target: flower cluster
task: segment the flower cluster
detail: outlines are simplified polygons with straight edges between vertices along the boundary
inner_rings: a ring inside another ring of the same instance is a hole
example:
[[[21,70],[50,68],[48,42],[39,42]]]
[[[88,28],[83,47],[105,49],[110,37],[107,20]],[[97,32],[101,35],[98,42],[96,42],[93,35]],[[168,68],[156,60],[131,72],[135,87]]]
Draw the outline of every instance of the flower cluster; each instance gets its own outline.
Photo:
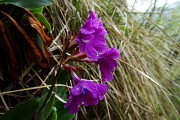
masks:
[[[89,17],[82,28],[81,27],[80,32],[77,38],[76,39],[79,45],[80,52],[86,53],[87,57],[92,60],[97,60],[97,54],[100,53],[101,53],[107,49],[106,41],[105,36],[107,33],[107,32],[103,26],[103,23],[98,21],[100,20],[96,18],[96,16],[94,12],[91,12]]]
[[[80,30],[80,32],[77,38],[76,39],[79,45],[80,52],[85,53],[89,59],[100,65],[100,68],[102,76],[102,81],[105,82],[109,81],[113,79],[112,73],[117,66],[117,62],[116,61],[118,57],[119,59],[119,52],[117,49],[113,48],[108,49],[108,45],[107,47],[106,42],[105,36],[107,33],[107,32],[103,26],[103,23],[99,21],[98,17],[97,19],[95,14],[92,10],[88,19]]]
[[[88,106],[97,105],[99,100],[101,100],[103,99],[105,94],[108,90],[106,85],[104,84],[98,84],[88,80],[83,80],[78,77],[75,73],[72,73],[73,81],[75,82],[75,86],[71,89],[71,93],[69,97],[69,101],[65,104],[65,108],[69,108],[69,113],[77,113],[75,112],[79,111],[79,107],[82,103],[83,106]]]
[[[79,46],[79,49],[80,55],[85,54],[86,54],[88,60],[95,63],[99,65],[101,73],[102,81],[104,83],[109,81],[113,79],[113,73],[115,69],[118,65],[117,60],[120,56],[119,51],[115,48],[108,48],[107,44],[106,43],[105,34],[106,36],[107,32],[103,26],[103,23],[97,18],[95,13],[92,10],[89,17],[86,21],[82,28],[81,28],[76,40]],[[64,108],[69,108],[69,112],[71,113],[75,113],[79,111],[79,107],[80,105],[87,106],[97,105],[99,101],[99,100],[103,100],[104,96],[107,92],[108,90],[106,84],[100,84],[87,80],[80,79],[74,72],[71,72],[73,80],[75,84],[76,85],[72,87],[70,91],[71,93],[69,97],[69,101],[65,104]]]

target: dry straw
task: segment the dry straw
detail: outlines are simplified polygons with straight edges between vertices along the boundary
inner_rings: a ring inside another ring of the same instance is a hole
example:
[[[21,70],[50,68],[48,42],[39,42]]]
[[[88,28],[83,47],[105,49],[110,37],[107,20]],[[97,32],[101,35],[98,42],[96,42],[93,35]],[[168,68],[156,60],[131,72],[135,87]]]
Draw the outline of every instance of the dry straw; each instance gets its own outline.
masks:
[[[150,20],[145,18],[146,21],[149,20],[151,24],[155,25],[159,31],[154,31],[144,27],[143,25],[134,20],[130,12],[128,12],[125,1],[117,0],[85,0],[69,1],[63,0],[56,3],[56,8],[50,9],[51,14],[54,21],[56,32],[61,32],[61,36],[68,36],[69,30],[74,35],[78,33],[79,29],[88,16],[88,14],[92,9],[96,12],[103,22],[108,32],[107,40],[108,46],[118,48],[121,53],[121,57],[119,60],[119,65],[114,74],[114,79],[109,84],[109,92],[104,101],[96,107],[90,108],[82,108],[77,118],[82,119],[95,119],[99,120],[108,119],[120,119],[124,120],[128,119],[132,120],[151,119],[179,119],[179,112],[177,108],[177,104],[179,101],[179,94],[173,90],[174,86],[173,82],[177,75],[172,75],[171,66],[167,65],[170,60],[176,66],[179,62],[178,60],[168,55],[169,51],[174,47],[178,47],[179,44],[173,39],[166,32],[159,29],[158,25]],[[83,64],[79,65],[86,71],[86,75],[83,77],[89,77],[92,79],[100,79],[98,68],[93,65],[91,66]],[[173,97],[178,101],[174,103]],[[81,116],[82,113],[84,117]]]

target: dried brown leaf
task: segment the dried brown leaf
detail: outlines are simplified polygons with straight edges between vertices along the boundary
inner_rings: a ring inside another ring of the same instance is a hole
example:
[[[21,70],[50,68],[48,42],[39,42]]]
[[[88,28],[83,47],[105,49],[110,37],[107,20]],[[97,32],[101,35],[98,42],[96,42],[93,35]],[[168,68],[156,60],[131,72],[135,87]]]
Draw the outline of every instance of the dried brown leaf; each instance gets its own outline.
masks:
[[[5,47],[4,49],[6,50],[7,54],[7,56],[0,56],[3,57],[8,57],[6,58],[9,62],[9,65],[10,71],[8,72],[12,73],[11,76],[12,79],[15,79],[17,73],[16,68],[17,63],[14,51],[13,52],[13,48],[10,42],[6,33],[6,27],[2,21],[0,19],[0,34],[2,37],[2,41],[3,39],[4,44],[1,45],[1,47]]]
[[[31,59],[37,64],[42,67],[45,68],[47,68],[49,65],[49,61],[50,53],[48,53],[46,48],[44,48],[43,52],[37,44],[35,40],[31,37],[30,36],[15,20],[10,16],[6,13],[2,11],[1,12],[6,18],[10,20],[10,21],[21,33],[26,39],[29,44],[32,47],[29,47],[29,50],[28,50],[30,54],[28,55],[30,55],[30,59]],[[32,59],[33,57],[35,59]],[[37,57],[34,57],[35,56]]]
[[[34,29],[36,29],[43,41],[46,45],[50,45],[52,42],[52,37],[49,37],[45,32],[43,26],[39,21],[30,11],[26,10],[26,13],[28,17],[28,19],[31,25]]]

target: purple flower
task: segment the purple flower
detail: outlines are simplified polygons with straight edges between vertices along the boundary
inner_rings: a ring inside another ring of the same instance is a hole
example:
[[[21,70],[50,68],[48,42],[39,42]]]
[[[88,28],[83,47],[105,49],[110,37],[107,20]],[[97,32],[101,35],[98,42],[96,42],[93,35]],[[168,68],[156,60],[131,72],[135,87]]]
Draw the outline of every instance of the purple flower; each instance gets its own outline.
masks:
[[[109,81],[113,79],[113,74],[111,74],[115,71],[114,70],[118,65],[117,60],[120,56],[119,51],[115,48],[111,48],[105,51],[105,52],[98,55],[98,60],[96,61],[94,61],[100,65],[100,69],[102,77],[102,81],[105,82]]]
[[[79,111],[79,107],[80,105],[87,106],[97,105],[99,101],[99,100],[103,100],[105,94],[107,93],[108,89],[106,85],[104,84],[98,84],[91,81],[85,80],[80,79],[75,73],[72,74],[73,78],[73,79],[76,85],[72,88],[70,89],[71,93],[69,97],[69,101],[66,103],[64,107],[69,109],[69,113],[73,114]]]
[[[94,12],[92,11],[90,14],[89,18],[88,18],[83,26],[80,30],[80,32],[76,39],[79,45],[80,52],[86,53],[87,57],[92,60],[97,60],[97,54],[101,53],[105,50],[107,49],[106,41],[105,36],[107,33],[107,32],[103,26],[103,23],[99,21],[99,20],[96,16]]]

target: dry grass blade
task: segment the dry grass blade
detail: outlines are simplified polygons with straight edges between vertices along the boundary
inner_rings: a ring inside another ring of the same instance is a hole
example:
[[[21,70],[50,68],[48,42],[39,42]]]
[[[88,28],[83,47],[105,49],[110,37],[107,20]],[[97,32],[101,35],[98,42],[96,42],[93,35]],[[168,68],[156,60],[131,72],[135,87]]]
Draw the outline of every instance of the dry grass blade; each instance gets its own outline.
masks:
[[[116,1],[116,0],[109,1],[105,0],[97,1],[98,0],[91,1],[85,0],[80,2],[79,8],[77,8],[77,3],[66,1],[58,1],[56,10],[52,9],[52,19],[54,20],[55,24],[59,25],[56,31],[61,31],[62,34],[67,35],[66,30],[62,31],[64,29],[64,25],[67,21],[71,21],[65,26],[71,30],[71,24],[69,23],[75,22],[75,27],[77,31],[72,31],[73,33],[77,33],[83,21],[88,17],[87,14],[89,11],[94,10],[100,16],[102,21],[106,27],[108,32],[107,41],[110,47],[115,47],[119,49],[121,53],[121,57],[119,61],[119,66],[114,75],[115,79],[111,81],[109,85],[110,89],[106,99],[100,106],[102,111],[100,113],[97,109],[89,110],[82,110],[85,117],[79,116],[79,119],[85,119],[92,118],[92,114],[93,110],[95,110],[94,116],[99,116],[93,119],[123,119],[121,120],[130,119],[136,120],[145,119],[178,119],[178,111],[171,98],[171,95],[174,95],[178,97],[168,84],[172,83],[171,82],[171,74],[170,68],[168,65],[168,61],[179,63],[179,60],[173,58],[169,58],[167,53],[169,52],[171,46],[177,44],[173,44],[174,40],[167,36],[168,35],[161,32],[149,32],[150,30],[145,28],[139,23],[132,18],[131,13],[127,9],[126,2],[121,0]],[[97,67],[93,65],[80,65],[87,74],[83,74],[83,76],[91,79],[95,79],[100,78],[99,72]],[[77,13],[76,19],[72,17]],[[163,41],[159,36],[164,37]],[[170,45],[164,44],[168,42]],[[57,40],[56,43],[60,43]],[[103,113],[107,113],[102,116]]]
[[[122,60],[119,59],[120,62],[124,64],[125,64],[138,72],[149,79],[161,88],[167,92],[169,92],[165,89],[167,88],[164,88],[161,84],[156,81],[158,80],[155,80],[150,77],[143,72],[130,65]]]
[[[51,85],[47,85],[43,86],[39,86],[27,88],[17,90],[9,91],[4,92],[6,91],[2,92],[0,92],[0,95],[2,95],[14,93],[23,91],[27,91],[36,89],[40,89],[45,88],[49,89],[49,87],[53,86]],[[71,87],[66,85],[60,84],[55,84],[56,87],[64,87],[71,88]]]

